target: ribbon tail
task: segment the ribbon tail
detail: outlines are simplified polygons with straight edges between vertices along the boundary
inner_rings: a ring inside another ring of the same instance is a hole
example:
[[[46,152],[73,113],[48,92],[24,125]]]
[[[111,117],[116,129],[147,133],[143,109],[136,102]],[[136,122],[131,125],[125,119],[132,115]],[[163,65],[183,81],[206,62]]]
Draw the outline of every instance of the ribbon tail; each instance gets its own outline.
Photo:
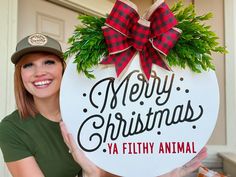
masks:
[[[151,47],[151,43],[148,43],[149,45],[150,46],[148,50],[151,56],[150,56],[152,60],[152,64],[153,63],[162,68],[166,70],[171,71],[171,69],[168,65],[164,58],[164,54],[162,57],[161,53],[158,52],[155,48]]]
[[[164,58],[165,57],[163,57],[159,55],[158,58],[159,59],[153,59],[153,63],[157,65],[166,70],[171,71],[172,71],[172,70],[167,63]]]
[[[130,62],[136,52],[137,51],[133,48],[129,48],[129,49],[121,53],[119,53],[107,56],[107,57],[100,62],[102,64],[114,64],[115,66],[117,77],[119,77],[122,72],[123,72],[126,67],[127,69],[127,64],[128,66]]]
[[[170,70],[171,70],[170,68],[159,53],[152,47],[151,43],[147,43],[143,51],[141,52],[140,53],[140,61],[142,70],[145,75],[146,79],[149,80],[152,69],[152,64],[155,64],[169,71]]]
[[[151,71],[152,69],[152,62],[151,58],[146,58],[144,57],[144,53],[142,52],[140,52],[140,61],[142,72],[144,73],[146,80],[149,80]]]
[[[153,57],[153,55],[156,55],[157,53],[154,54],[151,45],[148,46],[148,43],[147,43],[144,48],[139,54],[140,56],[140,60],[141,68],[146,78],[146,80],[149,80],[152,69]]]

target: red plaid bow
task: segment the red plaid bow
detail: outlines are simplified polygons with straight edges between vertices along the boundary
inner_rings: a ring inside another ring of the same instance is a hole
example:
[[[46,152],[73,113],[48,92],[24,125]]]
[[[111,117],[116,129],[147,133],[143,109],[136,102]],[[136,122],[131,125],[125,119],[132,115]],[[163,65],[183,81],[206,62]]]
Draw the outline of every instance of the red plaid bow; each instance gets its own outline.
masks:
[[[146,14],[148,20],[140,19],[136,9],[135,5],[128,1],[122,0],[117,0],[110,14],[106,20],[106,25],[103,29],[103,32],[108,49],[109,54],[106,58],[101,61],[101,64],[115,64],[117,76],[122,72],[129,63],[138,50],[140,57],[140,61],[141,67],[147,79],[149,79],[152,68],[153,63],[158,65],[168,70],[169,68],[162,58],[161,54],[162,55],[166,56],[170,50],[176,43],[180,35],[179,31],[173,27],[177,24],[177,21],[172,13],[164,1],[158,1],[151,7],[150,12]]]

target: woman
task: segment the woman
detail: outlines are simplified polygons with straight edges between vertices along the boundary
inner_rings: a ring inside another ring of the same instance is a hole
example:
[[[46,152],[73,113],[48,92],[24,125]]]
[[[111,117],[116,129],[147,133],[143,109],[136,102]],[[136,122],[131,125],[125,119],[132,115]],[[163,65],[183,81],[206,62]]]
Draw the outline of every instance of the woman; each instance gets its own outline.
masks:
[[[17,45],[16,51],[12,56],[11,60],[15,65],[14,84],[15,82],[15,95],[17,107],[16,111],[4,118],[0,124],[0,146],[7,166],[13,177],[74,177],[78,174],[84,177],[108,177],[113,175],[101,170],[88,160],[80,150],[76,146],[71,136],[67,131],[64,124],[61,121],[61,117],[59,105],[59,95],[60,85],[65,65],[62,55],[62,51],[59,43],[55,40],[47,36],[40,34],[33,34],[20,41]],[[181,177],[196,169],[200,164],[201,160],[206,157],[205,148],[198,156],[184,167],[174,170],[164,176]],[[68,151],[70,148],[70,154]]]
[[[59,92],[62,76],[65,66],[60,45],[57,41],[47,36],[40,34],[33,34],[20,41],[17,45],[16,51],[12,56],[11,60],[15,65],[14,84],[15,82],[15,95],[17,107],[17,110],[3,119],[0,125],[0,146],[3,153],[4,159],[9,170],[13,176],[22,177],[74,177],[81,171],[81,167],[73,160],[72,156],[68,153],[68,149],[64,143],[61,135],[59,123],[61,120],[59,105]]]

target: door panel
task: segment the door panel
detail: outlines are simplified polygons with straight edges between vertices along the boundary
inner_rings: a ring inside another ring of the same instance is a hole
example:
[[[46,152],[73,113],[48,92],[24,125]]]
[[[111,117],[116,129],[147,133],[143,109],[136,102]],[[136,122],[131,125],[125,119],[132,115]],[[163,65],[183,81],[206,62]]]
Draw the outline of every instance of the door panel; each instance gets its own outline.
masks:
[[[67,42],[68,38],[72,35],[74,28],[78,23],[77,17],[78,13],[47,1],[41,0],[20,0],[19,7],[18,31],[18,38],[19,40],[28,35],[36,32],[43,33],[57,39],[61,44],[64,51],[68,47]]]

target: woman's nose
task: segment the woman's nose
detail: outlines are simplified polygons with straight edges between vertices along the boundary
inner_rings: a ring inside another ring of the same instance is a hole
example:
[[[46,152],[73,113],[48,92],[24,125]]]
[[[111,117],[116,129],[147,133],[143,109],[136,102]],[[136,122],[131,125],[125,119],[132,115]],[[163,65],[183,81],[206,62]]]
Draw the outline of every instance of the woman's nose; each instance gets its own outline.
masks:
[[[35,69],[35,76],[38,77],[42,76],[46,74],[46,71],[44,66],[40,65],[41,66],[36,66]]]

